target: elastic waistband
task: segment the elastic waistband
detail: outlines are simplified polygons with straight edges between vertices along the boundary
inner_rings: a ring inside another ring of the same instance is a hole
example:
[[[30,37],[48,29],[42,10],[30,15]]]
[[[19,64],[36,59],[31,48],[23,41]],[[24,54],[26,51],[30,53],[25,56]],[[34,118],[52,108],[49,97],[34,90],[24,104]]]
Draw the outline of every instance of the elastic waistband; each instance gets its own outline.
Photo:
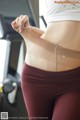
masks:
[[[64,71],[55,71],[57,72],[53,71],[47,71],[33,66],[27,65],[29,64],[24,63],[24,67],[23,71],[24,73],[28,72],[32,74],[37,74],[35,75],[42,74],[44,76],[53,76],[57,77],[64,76],[68,77],[68,75],[71,76],[69,75],[74,76],[76,75],[77,78],[79,76],[80,78],[80,67],[79,67],[72,69]]]

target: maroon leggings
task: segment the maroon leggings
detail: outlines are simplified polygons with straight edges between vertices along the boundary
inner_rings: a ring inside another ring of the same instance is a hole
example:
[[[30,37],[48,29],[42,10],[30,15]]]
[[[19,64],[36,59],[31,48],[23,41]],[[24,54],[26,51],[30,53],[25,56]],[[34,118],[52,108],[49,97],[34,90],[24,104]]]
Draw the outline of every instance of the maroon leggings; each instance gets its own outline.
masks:
[[[28,120],[80,120],[80,67],[76,68],[72,70],[63,71],[59,72],[51,72],[39,69],[26,64],[24,64],[22,75],[22,79],[21,84],[23,95],[26,107],[28,115]]]

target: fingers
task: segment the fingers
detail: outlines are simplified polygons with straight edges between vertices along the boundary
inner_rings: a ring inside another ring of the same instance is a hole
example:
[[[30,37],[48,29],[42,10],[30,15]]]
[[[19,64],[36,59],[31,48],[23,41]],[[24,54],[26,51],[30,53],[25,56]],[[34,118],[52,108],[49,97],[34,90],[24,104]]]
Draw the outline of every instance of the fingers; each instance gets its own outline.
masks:
[[[18,32],[23,32],[25,28],[28,29],[30,24],[29,23],[29,19],[27,15],[22,15],[18,17],[11,23],[13,29],[17,31]]]
[[[20,25],[19,23],[20,27],[19,25],[19,30],[21,33],[24,29],[29,27],[29,19],[25,14],[24,16],[20,16],[19,20],[20,18]]]

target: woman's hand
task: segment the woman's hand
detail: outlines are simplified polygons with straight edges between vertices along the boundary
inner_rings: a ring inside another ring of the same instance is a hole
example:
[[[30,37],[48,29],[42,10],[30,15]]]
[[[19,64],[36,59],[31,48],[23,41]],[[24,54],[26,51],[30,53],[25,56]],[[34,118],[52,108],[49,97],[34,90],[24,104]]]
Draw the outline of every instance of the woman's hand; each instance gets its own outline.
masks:
[[[27,15],[22,15],[18,17],[11,23],[12,28],[16,31],[20,33],[22,33],[25,29],[28,30],[29,30],[30,27],[29,18]]]

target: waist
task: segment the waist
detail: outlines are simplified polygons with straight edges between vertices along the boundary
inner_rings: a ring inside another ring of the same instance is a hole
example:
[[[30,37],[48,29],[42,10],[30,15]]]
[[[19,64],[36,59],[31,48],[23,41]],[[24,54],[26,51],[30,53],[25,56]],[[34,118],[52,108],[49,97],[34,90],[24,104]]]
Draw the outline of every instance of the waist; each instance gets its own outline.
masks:
[[[47,28],[45,32],[41,37],[46,40],[52,43],[59,44],[64,47],[70,49],[80,51],[80,21],[72,21],[68,20],[70,21],[61,21],[50,23]]]
[[[64,50],[60,51],[60,49],[58,54],[58,51],[56,52],[57,51],[53,52],[52,56],[51,54],[47,54],[47,51],[45,54],[41,53],[37,53],[33,54],[35,53],[30,54],[32,53],[29,54],[28,52],[25,58],[25,62],[30,65],[44,70],[51,71],[63,71],[73,69],[79,67],[80,67],[80,59],[80,53],[78,53],[76,54],[77,53],[70,54],[73,56],[70,56],[69,51],[67,52],[64,51],[66,50],[62,51]],[[75,58],[75,54],[77,55],[79,55],[79,56],[76,56]],[[61,55],[60,53],[61,51]]]
[[[53,71],[62,71],[72,69],[80,66],[80,22],[66,21],[62,22],[58,22],[52,23],[48,27],[45,33],[41,36],[44,40],[48,41],[53,44],[47,45],[47,47],[46,48],[42,48],[34,44],[31,45],[31,48],[29,45],[29,51],[27,48],[27,52],[28,54],[26,56],[25,62],[32,66],[46,70]]]

